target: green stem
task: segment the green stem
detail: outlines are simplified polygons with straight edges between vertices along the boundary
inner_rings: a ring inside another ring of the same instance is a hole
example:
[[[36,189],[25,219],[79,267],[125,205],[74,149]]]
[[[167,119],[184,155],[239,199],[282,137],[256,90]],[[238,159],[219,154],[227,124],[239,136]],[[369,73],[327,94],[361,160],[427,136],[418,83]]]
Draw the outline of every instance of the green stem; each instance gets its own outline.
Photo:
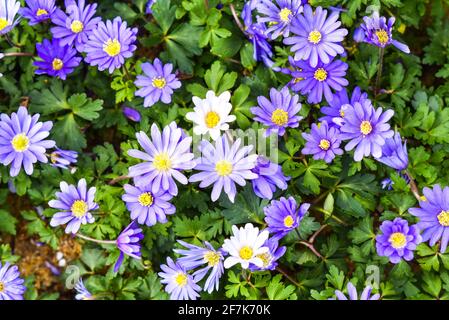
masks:
[[[385,49],[382,47],[380,47],[379,50],[379,65],[377,74],[376,79],[374,90],[374,95],[377,96],[380,88],[380,83],[383,69],[383,65],[384,53]]]
[[[77,233],[76,236],[85,240],[101,244],[116,244],[116,240],[101,240],[92,238],[81,234]]]
[[[283,275],[291,282],[298,287],[300,287],[300,284],[290,276],[283,270],[278,266],[277,265],[276,270],[279,272]]]
[[[410,173],[406,170],[405,173],[409,179],[410,180],[409,184],[411,189],[411,191],[415,197],[418,201],[418,202],[422,201],[422,199],[419,193],[419,190],[416,184],[414,179]]]

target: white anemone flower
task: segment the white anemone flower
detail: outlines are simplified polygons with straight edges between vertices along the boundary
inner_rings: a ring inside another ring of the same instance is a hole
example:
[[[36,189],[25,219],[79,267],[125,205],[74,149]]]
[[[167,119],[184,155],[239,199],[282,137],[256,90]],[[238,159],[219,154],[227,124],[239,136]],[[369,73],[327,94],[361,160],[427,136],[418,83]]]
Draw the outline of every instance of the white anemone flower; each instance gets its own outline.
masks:
[[[228,269],[236,264],[240,263],[243,269],[247,269],[251,263],[259,267],[263,267],[264,263],[260,257],[269,251],[268,247],[263,246],[269,236],[269,232],[266,230],[259,232],[258,228],[253,226],[251,223],[247,223],[244,228],[238,228],[234,225],[232,226],[233,236],[229,239],[225,240],[222,249],[229,253],[229,255],[224,262],[224,267]]]
[[[227,91],[218,96],[212,91],[208,91],[205,100],[195,96],[191,99],[195,105],[194,111],[186,114],[186,118],[194,123],[193,132],[197,135],[204,135],[208,133],[214,141],[218,139],[222,130],[225,131],[229,129],[229,122],[236,120],[236,116],[229,114],[232,108],[230,101],[231,94]]]

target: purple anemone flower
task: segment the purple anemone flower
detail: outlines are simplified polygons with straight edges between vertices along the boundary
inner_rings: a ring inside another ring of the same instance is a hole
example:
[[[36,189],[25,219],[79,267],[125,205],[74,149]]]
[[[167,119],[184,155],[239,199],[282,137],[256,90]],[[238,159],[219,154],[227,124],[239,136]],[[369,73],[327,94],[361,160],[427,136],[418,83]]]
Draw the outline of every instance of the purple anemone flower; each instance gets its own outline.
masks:
[[[274,270],[278,265],[277,260],[281,258],[286,252],[286,247],[284,246],[279,247],[278,240],[269,237],[263,245],[264,247],[268,247],[270,251],[257,255],[258,259],[259,257],[263,262],[263,266],[259,267],[253,264],[250,264],[249,269],[252,271],[270,270]]]
[[[298,15],[292,24],[290,31],[296,35],[284,39],[284,44],[292,45],[291,51],[295,53],[295,60],[307,60],[312,68],[318,67],[319,62],[326,64],[330,63],[335,56],[344,52],[344,49],[341,43],[348,32],[345,28],[339,28],[342,24],[338,20],[339,16],[339,12],[333,11],[327,19],[327,11],[321,7],[317,7],[314,13],[310,5],[305,5],[303,15]]]
[[[73,72],[73,70],[81,63],[81,57],[77,57],[77,51],[72,47],[68,45],[62,45],[58,39],[52,39],[51,42],[45,38],[42,43],[35,44],[38,56],[43,60],[41,61],[36,61],[32,64],[38,68],[35,72],[37,74],[45,74],[65,80],[67,75]]]
[[[98,23],[101,21],[101,17],[94,17],[96,12],[97,4],[95,3],[86,5],[84,0],[78,0],[78,3],[73,0],[65,0],[66,11],[65,14],[62,10],[58,9],[52,17],[52,21],[56,26],[51,28],[51,31],[54,38],[60,39],[60,45],[75,45],[77,52],[83,52],[85,43],[88,41],[88,37],[90,33],[97,28]]]
[[[379,12],[374,12],[372,17],[363,17],[364,23],[359,27],[364,31],[364,35],[363,39],[360,31],[357,32],[356,39],[379,47],[384,48],[389,45],[393,45],[400,50],[406,53],[410,53],[409,47],[405,44],[393,39],[392,34],[393,26],[395,22],[395,17],[390,17],[387,22],[386,17],[379,17]]]
[[[343,154],[343,150],[339,148],[341,141],[340,132],[337,128],[333,127],[329,127],[327,122],[323,121],[320,125],[313,124],[311,129],[310,134],[304,133],[301,134],[307,142],[301,152],[306,155],[308,154],[313,155],[313,159],[317,160],[322,159],[327,163],[331,163],[335,156]]]
[[[310,207],[310,203],[304,203],[298,208],[296,201],[292,196],[287,199],[281,196],[280,200],[272,200],[269,206],[264,208],[265,217],[264,221],[268,224],[267,230],[274,236],[271,238],[279,240],[291,231],[298,227],[300,222]]]
[[[75,289],[77,293],[75,297],[76,300],[94,300],[95,297],[88,291],[83,282],[82,278],[80,278],[76,284],[75,287]]]
[[[145,12],[146,14],[150,14],[154,13],[152,11],[152,8],[153,4],[157,1],[155,0],[148,0],[146,5],[145,8]]]
[[[409,261],[413,259],[413,252],[422,239],[420,235],[417,225],[413,225],[409,227],[408,222],[405,220],[400,218],[396,218],[392,221],[384,221],[379,228],[381,229],[382,234],[376,236],[376,244],[377,254],[380,256],[387,256],[392,264],[399,263],[402,259]]]
[[[162,63],[157,57],[153,62],[153,64],[148,63],[144,63],[140,66],[145,75],[138,75],[134,85],[142,89],[135,91],[135,95],[144,98],[144,107],[150,107],[160,100],[164,103],[167,104],[171,103],[172,99],[173,90],[177,89],[181,87],[181,82],[177,79],[176,75],[172,73],[173,65],[169,63],[164,65]]]
[[[188,274],[185,268],[178,262],[174,262],[169,256],[167,259],[167,264],[161,265],[161,268],[163,272],[159,272],[158,275],[162,278],[161,283],[166,284],[165,291],[169,293],[171,300],[196,300],[199,296],[199,292],[201,291],[201,287],[197,284],[192,275]]]
[[[254,147],[252,145],[241,147],[241,140],[237,139],[235,142],[230,144],[225,134],[223,136],[216,141],[214,147],[210,142],[203,140],[200,144],[198,148],[202,153],[202,157],[196,159],[196,163],[195,170],[202,171],[191,176],[189,182],[196,182],[201,181],[199,188],[205,188],[213,184],[211,196],[212,201],[216,201],[219,197],[223,189],[228,196],[229,200],[233,202],[237,192],[236,185],[244,186],[247,180],[255,179],[259,176],[251,171],[256,166],[257,154],[248,155]]]
[[[50,156],[50,161],[52,166],[57,167],[64,169],[68,169],[70,165],[76,163],[77,161],[78,154],[76,151],[68,150],[63,150],[56,147],[56,150],[51,153]]]
[[[27,7],[21,9],[19,12],[22,16],[28,19],[30,25],[35,25],[46,20],[51,19],[57,8],[55,4],[55,0],[25,0]]]
[[[124,115],[129,119],[135,122],[139,122],[141,121],[141,117],[140,112],[135,109],[130,107],[124,106],[122,110]]]
[[[20,278],[20,273],[17,266],[11,266],[8,262],[2,265],[0,261],[0,300],[23,300],[23,295],[27,289],[23,284],[24,280]]]
[[[0,36],[6,34],[11,31],[20,20],[20,18],[14,19],[19,11],[20,7],[20,1],[12,0],[0,0]]]
[[[419,208],[410,208],[409,211],[412,215],[419,217],[419,221],[417,224],[418,228],[422,231],[422,241],[429,241],[430,246],[435,245],[440,239],[440,252],[445,253],[449,240],[449,187],[445,186],[442,190],[440,185],[436,184],[432,189],[425,187],[423,191],[424,196],[423,200],[419,202]]]
[[[125,59],[132,56],[137,47],[134,44],[136,40],[137,28],[127,28],[127,24],[126,21],[122,21],[121,17],[116,17],[113,21],[107,20],[106,22],[100,21],[95,29],[90,32],[88,40],[84,46],[84,51],[87,54],[84,60],[92,66],[97,66],[100,71],[107,69],[111,73],[116,69],[121,67],[125,63]]]
[[[271,35],[271,39],[276,39],[279,35],[288,36],[290,31],[290,28],[292,24],[292,20],[299,14],[303,11],[302,0],[276,0],[276,4],[269,0],[260,0],[257,4],[257,11],[264,15],[258,17],[258,21],[269,25],[268,29],[265,31],[266,35]]]
[[[209,242],[204,242],[205,247],[201,247],[184,242],[185,241],[178,240],[179,243],[187,249],[174,249],[173,251],[181,256],[177,261],[177,263],[183,266],[188,271],[198,268],[200,268],[192,274],[193,278],[197,282],[201,281],[209,271],[211,271],[204,285],[204,290],[211,294],[214,290],[218,291],[219,287],[219,281],[224,272],[223,260],[224,252],[222,249],[216,250]]]
[[[360,91],[362,90],[358,86],[354,88],[352,95],[350,100],[348,94],[346,88],[344,88],[333,95],[333,99],[330,101],[328,101],[329,106],[323,106],[320,110],[325,116],[319,118],[319,121],[327,121],[329,126],[336,126],[340,127],[344,122],[344,117],[347,110],[350,106],[347,105],[353,105],[357,102],[361,103],[368,98],[368,94]]]
[[[144,237],[142,230],[135,221],[132,221],[120,234],[116,240],[116,244],[120,252],[118,259],[114,267],[114,273],[118,272],[123,262],[125,254],[135,259],[141,259],[141,247],[140,242]]]
[[[299,79],[292,87],[293,90],[301,92],[301,94],[309,96],[307,100],[310,103],[321,103],[324,94],[325,98],[329,102],[333,100],[334,96],[331,89],[339,91],[350,83],[344,78],[348,67],[347,63],[338,60],[325,64],[320,61],[315,67],[311,67],[307,62],[302,61],[298,61],[297,66],[301,69],[293,73],[294,78]]]
[[[268,199],[272,199],[273,195],[277,188],[283,190],[287,190],[287,183],[290,179],[290,177],[284,176],[281,166],[272,162],[264,156],[258,156],[256,165],[251,171],[259,176],[258,178],[251,180],[254,192],[258,197]]]
[[[47,164],[48,160],[45,154],[47,149],[55,146],[54,140],[44,140],[50,133],[53,123],[49,121],[43,123],[38,121],[40,115],[38,114],[31,116],[25,107],[21,106],[16,113],[14,112],[9,116],[5,114],[0,114],[0,163],[6,166],[11,164],[10,171],[11,178],[17,176],[23,166],[26,174],[30,176],[33,172],[33,164],[39,161]]]
[[[369,286],[365,287],[360,297],[361,298],[359,298],[356,287],[350,282],[348,282],[347,286],[347,290],[349,298],[342,292],[340,290],[336,290],[335,293],[337,300],[379,300],[380,296],[380,294],[371,295],[372,288]]]
[[[408,167],[408,157],[406,143],[402,144],[401,136],[397,131],[394,136],[394,137],[386,139],[385,143],[382,147],[382,156],[376,160],[386,165],[399,171],[404,170]]]
[[[65,224],[67,224],[65,231],[68,235],[68,233],[76,234],[82,224],[93,223],[95,219],[92,215],[91,211],[98,209],[99,205],[94,202],[96,188],[92,187],[87,190],[86,179],[80,179],[77,186],[73,185],[68,185],[65,181],[60,182],[60,186],[61,192],[56,192],[57,200],[50,200],[48,204],[52,208],[59,209],[60,211],[54,214],[50,222],[50,226],[54,227]]]
[[[152,186],[148,185],[141,187],[136,187],[125,183],[124,188],[126,192],[122,197],[122,199],[126,204],[127,209],[131,212],[131,219],[133,220],[137,219],[138,223],[147,225],[148,226],[154,226],[157,222],[161,223],[165,223],[168,221],[166,215],[170,215],[175,213],[176,207],[169,202],[173,197],[170,193],[161,189],[154,193],[152,191]]]
[[[272,48],[268,41],[268,37],[266,34],[266,28],[265,24],[260,22],[254,23],[252,14],[256,7],[258,0],[248,0],[245,4],[241,13],[242,18],[244,23],[245,34],[250,41],[252,42],[253,46],[253,57],[255,61],[261,61],[268,67],[272,68],[274,64],[272,60],[273,54]],[[274,66],[273,70],[278,70],[278,68]]]
[[[128,150],[128,156],[143,160],[145,162],[129,167],[129,176],[134,178],[135,184],[138,186],[152,185],[151,192],[156,193],[160,190],[167,191],[174,196],[178,194],[178,189],[175,180],[183,184],[187,184],[188,180],[181,172],[183,170],[191,170],[195,165],[194,154],[190,152],[190,148],[193,138],[184,136],[182,129],[177,127],[176,123],[172,122],[162,130],[162,134],[155,123],[151,127],[151,139],[142,131],[136,134],[137,139],[144,152],[134,149]]]
[[[346,111],[345,116],[345,122],[341,128],[341,140],[351,140],[345,145],[345,150],[349,151],[355,148],[354,161],[361,161],[363,157],[371,155],[376,158],[382,157],[382,147],[385,143],[386,139],[393,137],[394,133],[390,128],[388,122],[395,112],[391,110],[383,111],[381,107],[376,110],[372,105],[370,100],[365,100],[361,103],[357,102]]]
[[[270,100],[263,96],[257,97],[258,106],[250,108],[251,112],[255,115],[254,120],[258,121],[269,127],[264,134],[268,136],[273,132],[281,136],[284,136],[286,127],[295,128],[299,126],[299,121],[304,118],[297,115],[301,108],[301,103],[298,102],[300,96],[291,94],[287,86],[278,91],[274,88],[270,88]]]

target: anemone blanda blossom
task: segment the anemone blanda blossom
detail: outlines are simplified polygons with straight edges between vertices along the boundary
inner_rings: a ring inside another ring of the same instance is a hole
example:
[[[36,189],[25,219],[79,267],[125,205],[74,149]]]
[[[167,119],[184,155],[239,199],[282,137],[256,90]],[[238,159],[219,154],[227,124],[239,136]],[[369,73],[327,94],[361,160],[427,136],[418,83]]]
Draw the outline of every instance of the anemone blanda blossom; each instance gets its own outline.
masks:
[[[344,122],[344,117],[347,110],[350,106],[347,105],[353,105],[357,102],[361,103],[368,98],[367,93],[361,92],[361,90],[357,85],[352,92],[351,100],[349,99],[347,90],[344,88],[338,92],[334,93],[332,101],[328,101],[328,106],[324,106],[319,109],[325,116],[319,118],[319,121],[327,121],[329,126],[336,126],[340,127]]]
[[[80,278],[76,284],[75,287],[75,289],[77,293],[75,297],[76,300],[94,300],[95,298],[87,289],[84,284],[82,278]]]
[[[50,76],[58,77],[65,81],[67,75],[73,72],[74,69],[78,66],[81,61],[81,57],[77,57],[77,51],[72,47],[68,45],[61,45],[59,39],[52,39],[51,42],[45,38],[42,43],[36,44],[37,55],[42,59],[33,63],[38,69],[34,70],[36,74],[46,74]]]
[[[254,11],[259,0],[248,0],[245,4],[242,10],[241,14],[244,24],[245,35],[246,35],[253,45],[253,56],[254,60],[258,61],[262,61],[267,67],[273,67],[274,63],[272,60],[273,53],[272,48],[268,41],[268,37],[266,34],[266,27],[264,23],[260,22],[255,23],[253,20],[253,9]],[[278,68],[274,66],[273,70],[278,70]]]
[[[165,291],[169,293],[171,300],[196,300],[199,296],[199,292],[201,291],[201,287],[197,284],[192,275],[188,274],[186,270],[182,265],[177,262],[174,262],[169,256],[167,259],[167,264],[161,265],[162,272],[159,272],[158,275],[162,278],[161,283],[166,284]]]
[[[230,101],[231,94],[228,91],[224,92],[218,96],[210,89],[206,94],[205,100],[195,96],[191,99],[195,105],[193,112],[189,112],[186,114],[186,118],[194,123],[193,132],[197,135],[202,135],[209,134],[212,139],[216,140],[220,137],[221,131],[225,131],[229,130],[229,123],[235,120],[237,116],[229,114],[232,108]]]
[[[273,235],[272,238],[278,240],[282,238],[291,231],[298,227],[300,222],[309,209],[310,205],[309,203],[303,203],[298,207],[296,200],[292,197],[287,198],[281,196],[280,200],[272,200],[270,204],[264,208],[265,217],[265,221],[267,224],[267,230]]]
[[[114,267],[114,272],[118,272],[123,262],[125,254],[135,259],[141,259],[141,246],[140,242],[144,237],[142,230],[135,221],[132,221],[120,234],[116,240],[116,244],[120,252],[118,259]]]
[[[260,0],[257,4],[257,11],[264,16],[258,16],[258,21],[263,23],[267,23],[269,26],[265,32],[267,35],[271,35],[271,39],[276,39],[279,35],[288,36],[289,34],[292,21],[295,17],[303,11],[302,0],[276,0],[276,4],[269,0]]]
[[[145,8],[145,13],[148,14],[152,14],[152,7],[155,2],[156,4],[156,0],[148,0],[146,5]]]
[[[287,182],[291,178],[284,176],[281,166],[272,162],[264,156],[258,156],[257,160],[256,165],[251,171],[259,176],[252,180],[251,180],[254,192],[258,197],[267,199],[271,199],[277,187],[282,190],[287,190]]]
[[[299,126],[299,122],[303,117],[297,115],[301,108],[301,103],[299,103],[299,96],[295,94],[291,94],[287,86],[278,91],[274,88],[270,88],[270,100],[263,96],[257,97],[258,106],[250,108],[251,112],[255,115],[254,120],[258,121],[267,126],[268,127],[265,133],[267,137],[273,132],[281,136],[284,136],[286,127],[295,128]]]
[[[300,69],[293,74],[295,78],[300,79],[292,88],[293,90],[301,92],[301,94],[309,96],[307,100],[310,103],[320,103],[322,100],[323,94],[328,102],[333,100],[334,96],[332,90],[339,91],[350,83],[344,78],[348,67],[346,63],[339,60],[336,60],[326,64],[320,61],[315,67],[311,67],[306,61],[298,61],[297,65]]]
[[[224,272],[223,261],[224,260],[223,255],[224,253],[222,249],[216,250],[209,242],[204,242],[204,247],[201,247],[184,242],[185,241],[178,240],[179,243],[187,249],[174,249],[173,251],[181,256],[177,261],[177,263],[183,266],[188,271],[199,268],[192,275],[195,281],[198,282],[202,280],[210,270],[210,273],[205,282],[204,290],[211,294],[214,290],[214,289],[218,291],[219,287],[219,281]]]
[[[122,21],[121,17],[116,17],[113,21],[107,20],[106,22],[100,21],[97,26],[89,34],[88,40],[85,44],[83,49],[86,54],[85,61],[92,66],[97,66],[100,71],[108,69],[109,73],[112,73],[115,69],[119,68],[125,63],[125,59],[131,57],[136,49],[137,48],[135,44],[137,32],[137,28],[128,28],[126,21]]]
[[[187,184],[188,180],[180,171],[189,170],[195,167],[194,154],[190,152],[190,148],[193,138],[185,136],[181,128],[178,128],[174,121],[163,129],[162,134],[156,124],[151,125],[151,140],[143,131],[136,133],[136,137],[144,152],[134,149],[128,150],[128,156],[143,160],[145,162],[129,167],[129,176],[134,178],[136,186],[143,186],[151,184],[151,192],[156,193],[160,190],[167,191],[174,196],[179,192],[175,180],[183,184]]]
[[[77,161],[78,154],[76,151],[68,150],[63,150],[56,147],[56,148],[57,149],[50,153],[50,162],[52,166],[57,167],[64,169],[68,169],[71,164],[75,164]]]
[[[212,201],[216,201],[219,197],[223,189],[228,196],[229,200],[233,203],[236,193],[236,184],[243,186],[246,184],[246,180],[256,179],[259,176],[251,171],[256,166],[257,154],[248,155],[254,147],[252,145],[241,147],[241,140],[239,139],[230,144],[225,134],[215,142],[215,147],[210,142],[203,140],[198,147],[203,156],[197,159],[195,169],[202,172],[191,175],[189,182],[196,182],[201,181],[199,188],[205,188],[213,184],[211,196]]]
[[[278,264],[276,261],[284,255],[286,251],[286,247],[284,246],[279,247],[278,240],[272,238],[268,238],[263,246],[270,248],[266,253],[259,254],[258,256],[263,262],[262,268],[252,264],[248,267],[252,271],[267,270],[274,270]]]
[[[3,35],[7,33],[12,30],[19,21],[20,20],[15,18],[20,8],[20,1],[12,0],[0,0],[0,35]]]
[[[259,232],[258,228],[253,226],[251,223],[247,223],[243,229],[243,227],[239,228],[233,224],[232,229],[233,234],[229,239],[225,239],[222,249],[230,255],[224,260],[224,267],[227,269],[239,263],[243,269],[248,269],[251,264],[261,268],[265,265],[260,256],[261,255],[269,252],[269,248],[264,245],[269,236],[269,232],[265,230]]]
[[[17,176],[23,166],[27,175],[33,174],[33,164],[39,161],[47,164],[48,160],[45,154],[47,149],[55,146],[54,140],[44,140],[50,133],[53,123],[49,121],[43,123],[38,121],[40,115],[38,114],[31,116],[25,107],[21,106],[16,113],[15,111],[9,116],[5,114],[0,114],[0,163],[6,166],[11,164],[10,171],[11,177]]]
[[[343,150],[339,147],[341,143],[340,132],[337,128],[333,127],[329,127],[327,122],[323,120],[319,125],[313,124],[312,125],[310,133],[302,133],[302,135],[306,141],[305,147],[300,151],[304,154],[308,154],[313,155],[313,159],[317,160],[322,159],[327,163],[331,163],[335,156],[343,154]]]
[[[387,22],[386,17],[380,17],[377,11],[373,13],[372,17],[363,17],[364,23],[362,23],[360,27],[364,32],[364,36],[359,30],[355,39],[361,42],[365,42],[379,47],[384,48],[389,45],[393,45],[400,50],[406,53],[410,53],[409,47],[405,44],[393,39],[392,32],[395,21],[395,17],[390,17]]]
[[[377,294],[371,295],[372,288],[370,286],[366,286],[359,298],[356,287],[350,282],[348,282],[347,287],[347,291],[349,298],[342,292],[340,290],[336,290],[335,293],[337,301],[338,300],[379,300],[381,294]]]
[[[449,240],[449,187],[445,186],[443,190],[440,185],[436,184],[432,189],[425,187],[423,191],[424,196],[422,201],[418,202],[420,207],[416,208],[410,208],[409,212],[420,219],[416,226],[422,231],[421,237],[423,242],[429,241],[430,246],[435,245],[440,239],[440,252],[445,253]]]
[[[314,13],[310,5],[305,5],[303,14],[298,15],[292,24],[290,30],[294,35],[284,39],[284,44],[292,45],[291,51],[295,53],[295,60],[306,60],[312,68],[318,67],[319,63],[326,64],[330,63],[335,56],[344,52],[344,49],[341,43],[348,32],[345,28],[339,28],[342,24],[338,20],[340,12],[334,11],[327,18],[327,11],[321,7],[317,7]]]
[[[408,157],[406,143],[402,144],[402,140],[400,135],[397,131],[394,136],[394,137],[386,139],[385,143],[382,147],[382,156],[376,160],[386,165],[399,171],[404,170],[408,167]]]
[[[169,215],[174,214],[176,210],[175,206],[169,202],[173,197],[169,192],[161,189],[154,193],[152,191],[152,187],[150,184],[143,186],[133,186],[125,183],[124,188],[126,192],[122,197],[122,199],[126,204],[127,209],[130,211],[132,220],[137,219],[138,223],[150,226],[154,225],[158,222],[161,223],[165,223],[168,221],[166,216]]]
[[[346,111],[345,116],[345,121],[341,128],[341,140],[351,140],[345,145],[345,150],[349,151],[355,148],[354,157],[354,161],[361,161],[363,157],[371,155],[376,158],[382,157],[382,147],[385,143],[386,139],[393,137],[394,133],[390,128],[388,122],[395,112],[391,110],[383,111],[381,107],[376,110],[372,105],[370,100],[365,100],[361,103],[357,102]]]
[[[143,63],[141,66],[144,75],[138,75],[135,84],[140,89],[135,92],[135,95],[144,98],[144,107],[150,107],[160,100],[166,104],[170,103],[172,99],[173,90],[177,89],[181,87],[181,83],[176,76],[172,71],[174,66],[170,63],[164,64],[157,58],[153,60],[153,64],[149,63]]]
[[[94,17],[96,12],[97,4],[95,3],[85,5],[85,0],[78,0],[76,3],[75,0],[65,0],[66,12],[58,9],[52,17],[52,21],[56,26],[52,27],[51,30],[53,37],[59,39],[61,45],[74,45],[77,51],[82,52],[84,51],[84,46],[88,39],[89,34],[96,28],[101,19],[100,17]]]
[[[77,186],[73,185],[69,185],[64,181],[60,182],[60,186],[61,192],[56,192],[56,200],[50,200],[48,204],[52,208],[61,210],[53,215],[50,224],[53,227],[66,224],[65,232],[68,233],[76,234],[82,224],[93,223],[95,219],[92,215],[91,211],[98,209],[99,205],[94,202],[96,188],[92,187],[87,190],[86,180],[84,178],[79,181]]]
[[[123,113],[125,117],[135,122],[140,122],[141,120],[141,115],[139,111],[135,109],[130,107],[124,106],[122,110]]]
[[[55,0],[25,0],[27,7],[21,9],[19,13],[24,17],[28,19],[30,25],[35,25],[41,22],[51,19],[57,8],[55,4]]]
[[[402,259],[409,261],[413,259],[413,252],[422,239],[417,225],[410,226],[406,220],[400,218],[396,218],[392,221],[384,221],[379,228],[381,230],[382,234],[376,236],[376,244],[377,254],[380,256],[387,256],[392,264],[399,263]]]
[[[17,266],[13,265],[12,267],[9,262],[2,264],[0,260],[0,300],[23,300],[23,295],[27,289],[23,284],[24,280],[20,278],[20,273]]]

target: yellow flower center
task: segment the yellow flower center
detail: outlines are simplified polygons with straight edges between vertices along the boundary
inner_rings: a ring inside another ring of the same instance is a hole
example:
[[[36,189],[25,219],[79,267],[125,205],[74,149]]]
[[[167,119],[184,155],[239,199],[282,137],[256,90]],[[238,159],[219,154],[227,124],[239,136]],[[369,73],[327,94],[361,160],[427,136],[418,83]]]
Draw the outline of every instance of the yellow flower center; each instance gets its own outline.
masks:
[[[147,207],[151,206],[153,203],[153,197],[151,193],[149,192],[144,192],[146,193],[142,193],[138,198],[138,202],[140,203],[140,205]]]
[[[183,286],[187,285],[187,280],[188,278],[186,274],[180,272],[175,276],[175,280],[176,284],[180,287],[185,287]]]
[[[55,58],[52,63],[53,70],[57,71],[62,69],[64,64],[62,60],[57,58]]]
[[[439,222],[441,225],[446,227],[449,226],[449,211],[441,211],[438,215],[437,217]]]
[[[314,78],[319,81],[321,82],[327,79],[327,71],[322,68],[318,68],[315,72],[314,74]]]
[[[48,15],[48,12],[44,9],[38,9],[36,13],[36,16],[47,15]]]
[[[322,38],[322,34],[318,31],[315,30],[310,32],[308,37],[308,41],[314,44],[318,44],[321,40]]]
[[[209,128],[213,128],[219,123],[220,119],[219,114],[213,111],[211,111],[206,114],[205,119],[206,126]]]
[[[116,39],[108,39],[105,43],[103,47],[103,51],[107,53],[110,57],[114,57],[119,54],[121,50],[121,46],[118,40]]]
[[[295,83],[295,84],[300,82],[301,81],[305,79],[302,77],[298,77],[293,79],[293,83]]]
[[[403,233],[399,232],[396,232],[390,235],[389,242],[391,243],[392,247],[398,249],[398,248],[402,248],[407,244],[406,237]]]
[[[248,260],[252,258],[253,254],[253,250],[249,246],[245,246],[241,248],[239,252],[240,258],[245,259],[243,260]]]
[[[420,198],[421,201],[427,201],[427,198],[423,195],[421,195]]]
[[[74,20],[71,24],[71,31],[75,33],[79,33],[84,30],[84,26],[82,22],[78,20]]]
[[[11,144],[15,151],[18,152],[23,152],[27,150],[29,146],[29,138],[23,133],[19,133],[21,134],[17,134],[12,140]]]
[[[287,123],[289,119],[288,112],[287,112],[284,110],[277,108],[272,114],[271,119],[273,123],[279,126],[283,126],[283,125],[287,124]]]
[[[215,168],[216,171],[219,176],[226,176],[232,173],[233,169],[232,163],[226,160],[221,160],[216,163]]]
[[[326,139],[321,139],[319,145],[320,148],[325,151],[329,149],[330,147],[330,141]]]
[[[384,45],[389,41],[389,37],[386,31],[384,30],[379,30],[375,32],[376,35],[380,44],[383,45]]]
[[[59,156],[56,152],[52,152],[50,155],[50,160],[52,164],[58,163],[57,162],[59,158]]]
[[[72,204],[71,209],[73,215],[78,218],[82,218],[87,212],[88,210],[88,206],[86,202],[82,200],[77,200]]]
[[[279,17],[281,21],[285,22],[289,22],[290,20],[290,16],[292,13],[292,11],[291,10],[287,8],[283,8],[279,13]]]
[[[372,127],[370,122],[365,120],[366,121],[362,121],[362,123],[360,125],[360,130],[362,134],[367,135],[371,133],[372,131]]]
[[[166,86],[166,82],[165,78],[161,77],[156,77],[152,79],[152,83],[153,87],[161,89],[165,87]]]
[[[293,223],[294,225],[294,220],[292,216],[290,215],[288,215],[288,216],[284,218],[284,223],[285,227],[289,227],[288,228],[292,227]]]
[[[0,281],[0,293],[4,291],[4,287],[5,287],[3,283],[3,282]]]
[[[272,257],[271,256],[269,253],[262,253],[264,254],[260,254],[256,256],[256,257],[260,258],[263,262],[263,267],[268,267],[270,263]]]
[[[162,171],[169,171],[167,170],[171,169],[171,161],[167,153],[160,153],[155,156],[153,161],[153,165],[157,170]]]
[[[0,31],[1,31],[8,26],[8,21],[6,19],[2,18],[0,18]]]
[[[216,252],[212,251],[208,251],[208,252],[204,254],[204,258],[208,264],[208,265],[212,267],[218,264],[220,260],[220,254]]]
[[[345,113],[342,107],[339,112],[341,118],[342,116],[342,119],[345,115]]]

